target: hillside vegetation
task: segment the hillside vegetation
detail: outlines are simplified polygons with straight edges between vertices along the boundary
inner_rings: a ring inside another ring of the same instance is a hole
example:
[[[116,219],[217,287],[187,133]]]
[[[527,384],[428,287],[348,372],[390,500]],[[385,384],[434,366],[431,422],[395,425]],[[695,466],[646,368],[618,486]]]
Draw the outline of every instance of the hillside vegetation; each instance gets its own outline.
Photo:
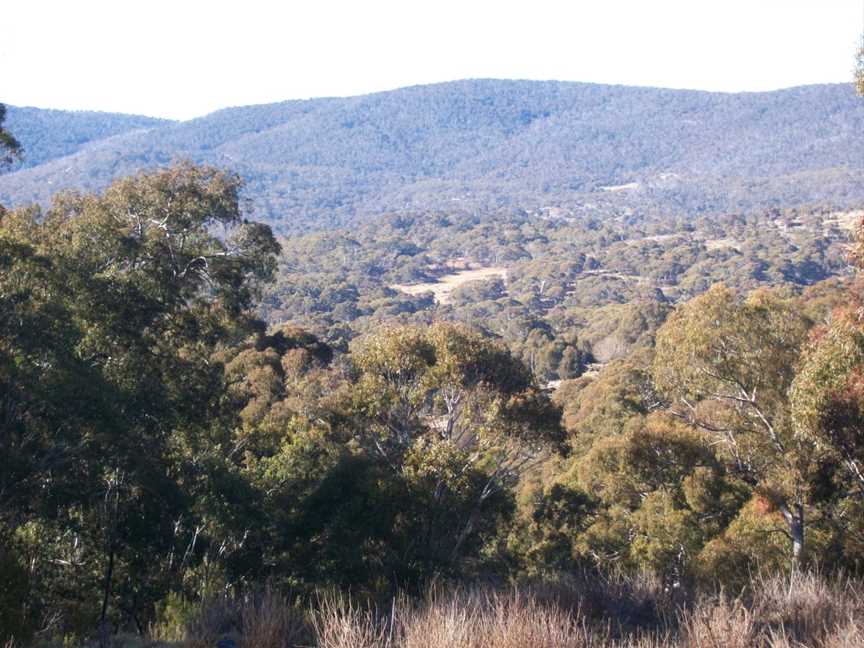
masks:
[[[246,195],[254,204],[256,216],[284,233],[353,223],[391,210],[460,209],[486,211],[515,207],[543,215],[618,215],[630,213],[692,215],[828,202],[844,206],[864,200],[864,108],[847,85],[810,86],[766,93],[728,94],[559,82],[473,80],[414,87],[359,97],[309,100],[227,109],[183,123],[160,122],[140,118],[10,110],[9,126],[18,133],[32,166],[0,177],[0,202],[13,205],[47,200],[60,188],[99,189],[116,177],[181,158],[216,164],[239,172],[246,182]]]
[[[231,636],[245,646],[370,646],[449,645],[567,646],[851,646],[861,638],[860,576],[864,570],[864,331],[861,283],[847,263],[864,266],[860,214],[813,209],[703,219],[702,224],[646,219],[625,233],[622,222],[539,220],[517,215],[494,221],[456,214],[393,218],[357,231],[320,233],[286,240],[284,254],[268,226],[245,218],[239,176],[209,167],[181,165],[116,181],[103,194],[62,194],[45,210],[33,207],[0,212],[0,544],[0,640],[13,645],[84,645],[124,631],[197,648]],[[506,276],[463,284],[436,307],[432,294],[399,293],[390,282],[425,283],[491,262],[507,269]]]
[[[314,332],[334,347],[346,350],[350,340],[389,321],[423,324],[442,319],[464,322],[500,337],[544,382],[577,377],[590,364],[609,362],[651,343],[651,334],[676,304],[688,300],[720,281],[743,292],[761,287],[781,287],[818,296],[849,276],[847,248],[853,231],[864,211],[837,211],[829,207],[709,216],[696,219],[649,217],[640,218],[542,219],[523,212],[500,212],[482,216],[462,212],[405,214],[383,217],[372,224],[284,239],[275,281],[265,289],[258,312],[271,323],[290,322]]]
[[[169,121],[140,116],[87,111],[67,111],[30,108],[7,107],[6,126],[22,143],[25,152],[12,169],[17,170],[34,167],[46,162],[78,152],[88,145],[117,135],[166,125]]]

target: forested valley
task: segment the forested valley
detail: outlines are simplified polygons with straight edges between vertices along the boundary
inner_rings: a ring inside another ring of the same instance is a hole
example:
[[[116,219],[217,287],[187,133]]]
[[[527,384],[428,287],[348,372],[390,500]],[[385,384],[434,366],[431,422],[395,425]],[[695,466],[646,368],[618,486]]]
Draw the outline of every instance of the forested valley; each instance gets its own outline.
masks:
[[[864,645],[864,213],[845,191],[811,203],[687,215],[685,210],[622,210],[593,214],[518,207],[387,209],[373,219],[318,231],[276,232],[247,209],[240,174],[198,162],[176,162],[116,179],[103,189],[61,191],[45,202],[0,209],[0,646],[489,647],[843,647]],[[6,169],[20,165],[21,146],[0,110],[0,140]],[[152,124],[112,117],[104,126],[109,137]]]

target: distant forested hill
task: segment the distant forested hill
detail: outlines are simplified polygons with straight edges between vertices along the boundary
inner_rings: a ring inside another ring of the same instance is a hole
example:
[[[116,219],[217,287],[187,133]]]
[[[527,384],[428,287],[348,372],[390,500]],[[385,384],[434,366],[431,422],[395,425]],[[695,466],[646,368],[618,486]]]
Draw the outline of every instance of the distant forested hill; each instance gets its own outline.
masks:
[[[407,88],[359,97],[287,102],[222,110],[198,119],[178,123],[119,116],[10,109],[9,126],[26,147],[29,166],[0,177],[0,203],[11,205],[44,200],[61,187],[100,188],[114,177],[181,158],[227,167],[242,173],[257,217],[286,232],[351,224],[388,211],[451,208],[486,210],[517,207],[543,215],[658,213],[687,215],[828,202],[840,206],[864,203],[864,104],[847,85],[808,86],[773,92],[729,94],[560,82],[473,80]]]
[[[71,111],[10,107],[7,114],[7,127],[25,146],[25,155],[15,168],[24,169],[37,166],[45,162],[75,153],[90,143],[124,133],[166,125],[168,121],[148,117],[89,111]]]

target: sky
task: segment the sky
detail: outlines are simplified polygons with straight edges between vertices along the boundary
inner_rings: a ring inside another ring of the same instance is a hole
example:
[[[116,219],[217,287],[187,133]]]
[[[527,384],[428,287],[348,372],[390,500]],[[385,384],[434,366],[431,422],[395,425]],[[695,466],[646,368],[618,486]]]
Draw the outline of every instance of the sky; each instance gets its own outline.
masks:
[[[469,78],[546,79],[726,91],[760,91],[813,83],[850,82],[854,55],[864,29],[864,0],[421,0],[206,0],[8,0],[0,11],[0,102],[49,108],[116,111],[187,120],[223,107],[325,96],[349,96],[413,85]]]

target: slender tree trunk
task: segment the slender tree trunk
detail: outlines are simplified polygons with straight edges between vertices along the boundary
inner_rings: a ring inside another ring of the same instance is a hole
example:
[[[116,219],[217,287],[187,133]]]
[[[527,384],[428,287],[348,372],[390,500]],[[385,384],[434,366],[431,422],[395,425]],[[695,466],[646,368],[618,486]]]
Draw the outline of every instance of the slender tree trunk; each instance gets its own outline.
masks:
[[[497,469],[496,472],[487,482],[472,510],[463,528],[458,536],[450,555],[450,562],[455,563],[465,541],[474,530],[476,524],[480,517],[481,510],[487,498],[493,493],[494,487],[494,482],[497,476]]]
[[[804,557],[805,549],[805,513],[803,503],[797,502],[789,508],[783,508],[782,512],[789,528],[789,532],[792,542],[792,549],[793,565],[797,568],[801,566]]]
[[[99,625],[100,645],[104,647],[108,645],[109,634],[107,620],[107,613],[113,575],[114,561],[114,554],[113,537],[109,551],[109,556],[108,565],[106,571],[103,593],[103,598]]]
[[[107,547],[108,555],[108,564],[106,570],[103,588],[103,599],[101,608],[99,628],[99,633],[100,647],[105,648],[109,645],[110,634],[107,621],[107,613],[109,604],[115,559],[116,539],[116,529],[119,510],[119,492],[115,490],[114,497],[113,510],[108,511]]]

